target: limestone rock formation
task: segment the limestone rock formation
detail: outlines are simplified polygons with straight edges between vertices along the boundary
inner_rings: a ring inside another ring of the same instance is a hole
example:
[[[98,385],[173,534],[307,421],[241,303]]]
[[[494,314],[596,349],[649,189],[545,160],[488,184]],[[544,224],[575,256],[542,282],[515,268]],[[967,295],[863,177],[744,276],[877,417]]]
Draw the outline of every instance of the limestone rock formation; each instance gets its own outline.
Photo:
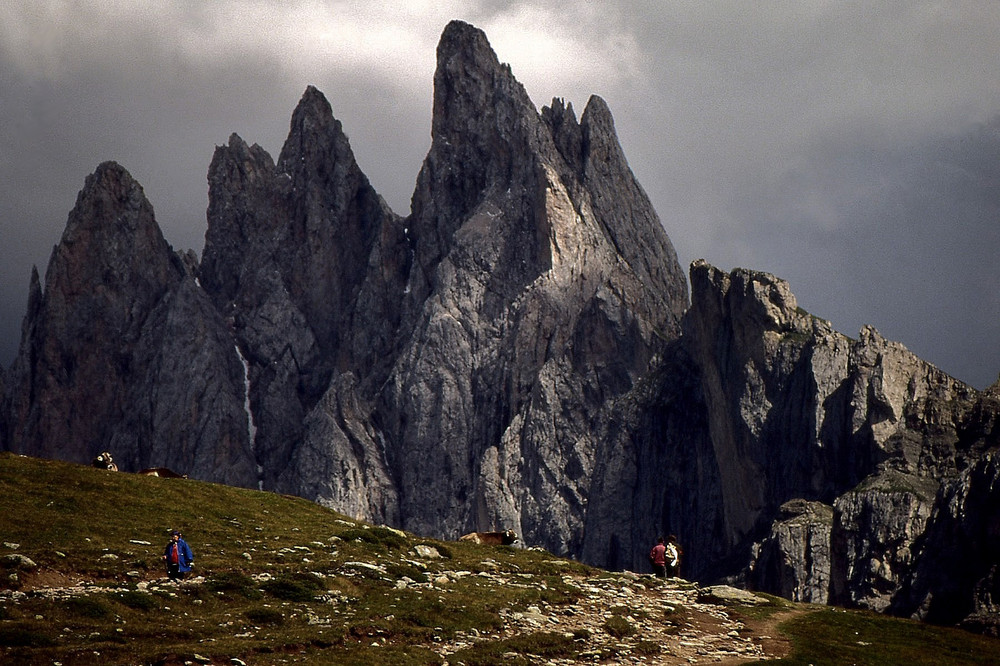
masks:
[[[939,482],[931,478],[886,471],[869,477],[858,488],[850,490],[835,501],[837,520],[833,530],[831,546],[834,550],[835,565],[830,593],[831,601],[842,604],[859,605],[881,611],[889,607],[902,582],[911,576],[915,558],[914,545],[927,528]]]
[[[792,500],[782,505],[769,533],[752,554],[753,570],[749,577],[750,584],[755,588],[764,589],[794,601],[825,604],[829,601],[831,566],[831,533],[834,521],[834,509],[828,505],[802,500]]]
[[[676,534],[684,551],[679,569],[682,577],[698,580],[716,579],[732,552],[719,538],[723,522],[722,504],[724,490],[708,429],[708,418],[698,369],[681,340],[668,344],[649,374],[615,404],[607,418],[599,424],[594,474],[587,509],[582,559],[615,569],[647,570],[646,556],[658,536]]]
[[[264,487],[295,493],[324,481],[308,477],[319,472],[310,466],[295,473],[285,468],[302,460],[295,449],[310,438],[307,424],[320,422],[311,415],[340,373],[353,371],[367,392],[384,382],[392,350],[409,255],[404,226],[375,192],[356,164],[350,145],[323,94],[310,86],[293,114],[290,131],[277,165],[260,146],[249,146],[235,135],[215,152],[209,172],[208,228],[200,275],[203,287],[230,323],[246,369],[248,408],[253,423],[252,444]],[[388,516],[367,516],[380,521]]]
[[[389,524],[399,524],[399,497],[386,457],[384,442],[370,420],[370,407],[359,397],[354,374],[344,373],[336,377],[327,392],[307,416],[303,425],[305,433],[303,440],[295,449],[291,461],[276,481],[276,485],[317,501],[349,516],[368,519],[375,517]]]
[[[663,226],[628,166],[605,101],[593,96],[578,119],[571,105],[557,99],[539,111],[478,28],[457,21],[446,26],[438,48],[430,149],[419,173],[408,217],[392,212],[359,169],[347,137],[324,94],[309,86],[295,109],[279,159],[233,134],[210,161],[206,238],[201,261],[191,252],[176,254],[163,238],[141,188],[121,166],[105,162],[86,182],[42,282],[34,271],[18,357],[0,376],[0,448],[84,462],[109,449],[124,471],[164,465],[192,477],[300,495],[369,521],[440,537],[513,528],[524,542],[614,569],[646,570],[645,556],[657,535],[676,534],[684,550],[682,576],[742,584],[806,601],[842,603],[995,630],[1000,602],[998,503],[1000,387],[977,393],[866,326],[854,340],[799,307],[788,283],[770,274],[742,269],[726,272],[699,260],[690,269],[691,291]]]
[[[1000,456],[994,444],[991,450],[973,462],[956,477],[944,483],[937,496],[927,529],[913,545],[916,562],[913,574],[903,582],[902,591],[893,598],[890,612],[945,624],[960,623],[971,629],[1000,636],[1000,486]],[[992,424],[996,423],[996,398],[1000,385],[995,385],[986,392],[983,402],[991,402]]]
[[[853,341],[798,307],[787,283],[769,274],[739,269],[726,273],[700,261],[691,267],[692,303],[684,318],[682,339],[666,348],[653,371],[620,401],[604,425],[587,512],[583,558],[614,567],[641,569],[645,553],[657,534],[676,533],[685,549],[684,575],[710,580],[722,577],[794,599],[842,604],[943,619],[948,601],[933,602],[933,589],[962,597],[961,612],[946,616],[955,623],[976,609],[993,609],[995,572],[985,563],[997,544],[986,526],[997,521],[981,498],[992,495],[986,453],[998,449],[996,395],[978,392],[948,376],[866,326]],[[962,583],[928,563],[957,558],[956,551],[935,544],[955,541],[955,530],[976,534],[959,540],[977,563]],[[944,529],[950,533],[946,540],[933,536]]]
[[[473,530],[512,528],[531,543],[543,543],[560,553],[578,550],[594,459],[596,425],[608,405],[644,375],[663,341],[676,337],[687,296],[683,273],[655,212],[623,160],[604,101],[592,97],[578,124],[571,109],[558,101],[539,115],[507,67],[500,64],[481,31],[457,21],[446,28],[438,50],[432,145],[418,178],[409,225],[414,242],[414,258],[404,310],[405,342],[377,407],[399,481],[402,523],[407,529],[457,535]],[[613,187],[614,198],[602,199]]]
[[[48,266],[44,292],[34,271],[20,354],[10,372],[8,437],[10,450],[86,463],[102,450],[114,449],[116,459],[133,468],[163,465],[231,483],[245,483],[254,465],[247,445],[247,428],[242,396],[233,390],[240,368],[227,337],[218,335],[222,321],[180,258],[163,239],[143,190],[121,166],[108,161],[88,177]]]
[[[722,537],[738,548],[747,536],[769,531],[751,561],[753,583],[772,592],[882,610],[902,610],[905,589],[918,573],[932,513],[942,511],[942,487],[975,461],[984,449],[997,447],[996,434],[986,425],[981,395],[866,327],[856,341],[831,331],[828,324],[799,311],[786,285],[769,275],[742,271],[724,274],[701,263],[692,267],[692,307],[685,320],[685,330],[702,375],[712,439],[725,488],[737,488]],[[833,520],[807,520],[811,527],[795,536],[789,529],[803,517],[789,518],[785,501],[796,498],[833,505]],[[789,589],[789,580],[820,582],[810,591]]]

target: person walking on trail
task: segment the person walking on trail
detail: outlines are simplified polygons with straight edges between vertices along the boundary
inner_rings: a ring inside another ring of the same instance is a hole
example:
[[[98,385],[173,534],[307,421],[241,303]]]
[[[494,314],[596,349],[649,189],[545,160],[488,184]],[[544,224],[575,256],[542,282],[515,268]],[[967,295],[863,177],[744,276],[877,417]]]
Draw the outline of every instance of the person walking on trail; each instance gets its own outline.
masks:
[[[670,535],[665,546],[664,559],[665,557],[666,570],[670,577],[679,577],[679,570],[681,549],[677,544],[676,536]]]
[[[169,580],[182,580],[191,569],[193,564],[193,552],[183,538],[180,531],[174,530],[171,534],[171,538],[166,547],[164,553],[163,558],[167,566],[167,572]]]
[[[666,578],[666,547],[664,543],[664,539],[660,537],[657,544],[653,547],[649,554],[649,558],[650,562],[653,567],[655,577]]]

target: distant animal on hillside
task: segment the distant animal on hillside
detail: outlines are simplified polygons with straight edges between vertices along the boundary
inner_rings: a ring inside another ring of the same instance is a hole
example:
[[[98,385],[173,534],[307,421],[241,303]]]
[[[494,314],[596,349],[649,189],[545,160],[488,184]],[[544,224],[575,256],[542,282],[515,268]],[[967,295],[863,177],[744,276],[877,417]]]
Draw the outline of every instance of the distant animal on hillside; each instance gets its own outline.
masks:
[[[516,534],[513,530],[508,530],[501,532],[475,532],[464,535],[459,538],[459,541],[464,541],[486,545],[510,545],[516,542],[518,538]]]
[[[112,471],[118,471],[118,467],[114,462],[110,453],[108,452],[102,452],[92,460],[92,466],[96,468]]]
[[[164,467],[156,467],[154,468],[149,468],[138,471],[138,474],[142,475],[166,478],[188,478],[188,475],[184,474],[183,475]]]

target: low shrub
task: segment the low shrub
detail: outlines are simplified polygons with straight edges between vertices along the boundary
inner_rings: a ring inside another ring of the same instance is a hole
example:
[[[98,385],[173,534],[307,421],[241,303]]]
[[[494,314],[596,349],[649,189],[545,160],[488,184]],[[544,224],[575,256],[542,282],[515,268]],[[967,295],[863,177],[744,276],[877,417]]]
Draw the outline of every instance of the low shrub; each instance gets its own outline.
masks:
[[[281,574],[276,578],[265,582],[262,586],[265,592],[279,599],[288,601],[305,602],[312,601],[318,594],[326,589],[323,581],[315,575],[305,573]]]
[[[616,638],[621,638],[635,635],[637,631],[636,627],[629,621],[620,615],[613,615],[604,623],[603,627],[606,632]]]
[[[78,617],[90,619],[102,619],[110,616],[112,612],[109,606],[103,601],[97,598],[88,596],[79,596],[64,600],[63,605],[67,612]]]
[[[204,587],[210,592],[227,594],[232,593],[248,599],[256,599],[262,596],[257,583],[250,577],[240,572],[232,571],[215,574],[205,582]]]
[[[401,550],[407,547],[408,543],[407,539],[395,531],[384,527],[374,527],[369,529],[357,528],[348,529],[338,535],[344,542],[359,541],[378,546],[385,549]]]
[[[283,624],[285,620],[284,615],[278,610],[266,607],[258,607],[246,611],[245,616],[249,621],[257,625],[266,625],[277,626]]]
[[[151,610],[158,607],[158,604],[152,595],[143,592],[128,590],[117,595],[117,599],[126,606],[133,609],[145,611]]]
[[[389,577],[399,579],[405,576],[417,583],[424,583],[428,582],[428,577],[425,572],[412,565],[390,563],[386,565],[386,571]]]

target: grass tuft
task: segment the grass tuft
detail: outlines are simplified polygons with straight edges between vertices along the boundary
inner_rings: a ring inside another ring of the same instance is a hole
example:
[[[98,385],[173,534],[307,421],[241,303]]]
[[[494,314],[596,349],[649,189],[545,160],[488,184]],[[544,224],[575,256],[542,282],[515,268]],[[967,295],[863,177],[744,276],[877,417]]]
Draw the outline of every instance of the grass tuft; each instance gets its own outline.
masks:
[[[43,648],[55,646],[56,642],[52,637],[40,631],[14,625],[16,626],[0,626],[0,646],[15,647],[30,647]]]
[[[288,601],[303,602],[313,601],[317,595],[326,590],[323,580],[311,573],[293,573],[289,574],[283,574],[276,578],[263,583],[262,587],[265,592],[279,599]]]
[[[104,601],[97,597],[85,596],[68,598],[61,603],[70,615],[80,618],[91,619],[103,619],[112,615],[111,609]]]
[[[621,638],[635,635],[638,631],[634,624],[624,617],[618,614],[614,614],[604,622],[603,627],[607,633],[616,638]]]
[[[248,609],[245,613],[245,617],[251,622],[255,624],[277,626],[285,623],[285,615],[280,611],[272,608],[264,607]]]
[[[257,583],[249,576],[239,571],[225,571],[213,575],[207,579],[204,586],[208,591],[223,595],[237,595],[246,599],[259,599],[262,595]]]

